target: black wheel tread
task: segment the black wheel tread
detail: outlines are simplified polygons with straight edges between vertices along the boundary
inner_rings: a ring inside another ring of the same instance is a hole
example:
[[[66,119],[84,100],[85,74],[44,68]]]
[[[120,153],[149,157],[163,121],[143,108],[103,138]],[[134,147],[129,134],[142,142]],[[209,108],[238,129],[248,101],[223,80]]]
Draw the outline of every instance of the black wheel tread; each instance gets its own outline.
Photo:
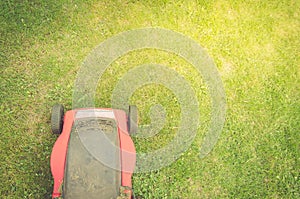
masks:
[[[136,106],[134,105],[130,105],[129,107],[128,122],[129,130],[129,134],[136,134],[138,129],[138,110]]]
[[[55,104],[52,108],[51,119],[51,129],[53,134],[60,134],[62,130],[63,125],[63,121],[64,109],[63,105],[59,104]]]

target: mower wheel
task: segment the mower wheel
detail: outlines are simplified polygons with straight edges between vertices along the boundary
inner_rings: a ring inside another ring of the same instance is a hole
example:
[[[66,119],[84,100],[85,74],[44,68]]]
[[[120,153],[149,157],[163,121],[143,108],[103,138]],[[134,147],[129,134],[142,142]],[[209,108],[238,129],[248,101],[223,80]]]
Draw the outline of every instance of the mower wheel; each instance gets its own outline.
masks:
[[[138,110],[136,106],[135,105],[131,105],[129,106],[128,123],[129,133],[130,135],[135,134],[137,133],[138,125]]]
[[[55,104],[52,108],[51,117],[51,129],[53,134],[61,134],[63,126],[63,123],[64,109],[63,105],[59,104]]]

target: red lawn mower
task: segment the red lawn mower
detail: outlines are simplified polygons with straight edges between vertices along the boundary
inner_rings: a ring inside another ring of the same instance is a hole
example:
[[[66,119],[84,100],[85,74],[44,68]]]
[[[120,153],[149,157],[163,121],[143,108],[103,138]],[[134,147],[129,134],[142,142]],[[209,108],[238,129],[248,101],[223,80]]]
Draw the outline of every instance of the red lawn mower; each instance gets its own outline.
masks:
[[[136,156],[135,148],[132,140],[129,134],[136,133],[137,127],[137,110],[136,106],[129,106],[128,117],[124,111],[116,109],[106,108],[90,108],[78,109],[67,111],[64,115],[64,107],[58,103],[52,107],[51,124],[51,129],[54,134],[60,134],[53,147],[50,164],[52,173],[54,180],[54,186],[52,196],[53,199],[80,199],[84,198],[93,199],[111,199],[124,198],[132,199],[133,195],[131,178],[135,166]]]

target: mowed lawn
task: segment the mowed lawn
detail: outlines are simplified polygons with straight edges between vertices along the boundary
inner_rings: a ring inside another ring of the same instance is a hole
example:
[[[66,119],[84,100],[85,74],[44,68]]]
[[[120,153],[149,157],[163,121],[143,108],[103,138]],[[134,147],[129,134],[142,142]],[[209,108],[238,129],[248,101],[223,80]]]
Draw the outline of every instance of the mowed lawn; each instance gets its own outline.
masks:
[[[211,108],[210,96],[206,85],[202,78],[191,65],[176,55],[158,50],[149,49],[132,52],[120,58],[111,65],[99,82],[95,103],[98,107],[110,107],[112,92],[119,79],[135,66],[145,63],[158,63],[172,68],[185,78],[193,89],[199,102],[199,110],[201,114],[201,123],[196,137],[189,149],[175,162],[169,166],[156,171],[134,174],[133,181],[135,195],[139,198],[300,198],[300,62],[299,58],[300,46],[299,34],[300,30],[300,1],[293,0],[273,1],[224,1],[220,0],[206,1],[129,0],[97,1],[64,0],[34,1],[1,0],[0,5],[0,159],[0,198],[50,198],[53,184],[49,164],[52,147],[57,137],[51,134],[49,121],[51,108],[54,103],[63,103],[68,110],[72,108],[73,85],[78,71],[85,57],[99,44],[106,39],[123,31],[147,27],[160,27],[182,33],[201,44],[213,59],[218,69],[225,88],[227,105],[226,122],[221,135],[213,151],[203,159],[199,159],[199,149],[209,125]],[[159,103],[165,107],[167,114],[166,124],[159,134],[148,139],[134,138],[137,152],[154,151],[172,140],[180,120],[180,107],[174,94],[162,85],[147,85],[136,91],[130,100],[138,106],[141,124],[147,124],[150,120],[148,115],[151,106]]]

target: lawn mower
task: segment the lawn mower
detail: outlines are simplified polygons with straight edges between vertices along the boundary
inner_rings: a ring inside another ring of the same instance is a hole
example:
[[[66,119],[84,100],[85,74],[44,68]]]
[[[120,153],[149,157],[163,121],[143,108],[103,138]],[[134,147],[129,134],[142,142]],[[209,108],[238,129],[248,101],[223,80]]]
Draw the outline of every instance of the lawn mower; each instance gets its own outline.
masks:
[[[136,156],[135,148],[130,135],[137,132],[137,110],[136,106],[129,106],[128,115],[123,110],[108,108],[87,108],[70,110],[64,113],[64,107],[60,104],[53,105],[51,116],[51,129],[54,134],[60,134],[54,145],[51,155],[50,165],[54,181],[52,199],[80,199],[84,198],[93,199],[117,199],[122,198],[133,199],[132,182],[132,174],[135,166]]]

